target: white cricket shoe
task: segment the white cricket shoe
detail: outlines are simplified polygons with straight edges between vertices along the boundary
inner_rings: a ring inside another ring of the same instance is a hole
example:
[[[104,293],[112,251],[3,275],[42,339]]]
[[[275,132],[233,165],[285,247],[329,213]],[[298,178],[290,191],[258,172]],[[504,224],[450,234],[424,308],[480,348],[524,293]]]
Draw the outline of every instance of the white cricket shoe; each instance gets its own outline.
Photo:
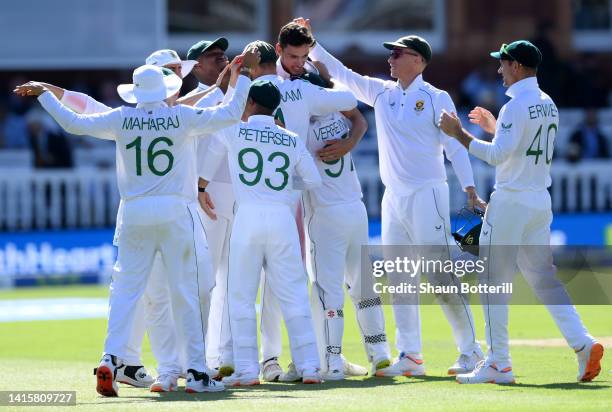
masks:
[[[150,387],[150,392],[173,392],[178,390],[178,386],[177,381],[178,377],[173,374],[163,374],[158,376]]]
[[[264,381],[271,382],[275,382],[279,381],[280,376],[284,373],[276,357],[267,360],[263,363],[262,368],[262,373]]]
[[[342,380],[346,377],[345,376],[344,370],[340,369],[335,369],[328,371],[323,374],[322,375],[323,380],[336,381]]]
[[[580,382],[590,382],[597,376],[598,376],[601,370],[601,366],[600,362],[603,356],[604,348],[599,342],[594,342],[584,346],[576,352],[579,368],[577,379]]]
[[[422,359],[406,354],[402,352],[396,362],[392,365],[386,368],[377,369],[376,376],[386,377],[389,376],[424,376],[425,372],[424,363]]]
[[[154,379],[147,371],[143,365],[128,365],[124,364],[122,367],[117,368],[116,381],[125,384],[136,387],[143,388],[148,388],[154,383]]]
[[[227,386],[237,387],[240,386],[250,386],[259,385],[260,381],[258,375],[254,374],[234,373],[233,374],[222,379],[222,383]]]
[[[485,360],[481,360],[472,372],[465,374],[460,374],[456,376],[456,381],[461,384],[493,383],[500,384],[513,384],[515,381],[511,367],[507,367],[500,370],[495,364],[489,363]]]
[[[368,370],[364,367],[348,361],[342,354],[343,367],[343,371],[345,376],[367,376],[368,374]]]
[[[121,366],[119,361],[115,355],[105,354],[102,358],[98,367],[94,370],[97,380],[96,390],[100,395],[108,397],[118,397],[118,386],[116,382],[116,378],[117,368]]]
[[[306,369],[303,371],[302,378],[302,383],[307,384],[319,384],[323,382],[323,380],[317,369],[312,368],[314,369]]]
[[[447,371],[448,375],[453,375],[466,374],[472,372],[476,366],[479,361],[483,360],[483,356],[482,352],[475,351],[469,355],[461,354],[452,366]]]
[[[290,363],[288,366],[287,372],[281,374],[279,378],[278,379],[279,382],[298,382],[302,380],[302,376],[299,375],[293,363]]]
[[[199,372],[193,369],[188,369],[185,387],[185,392],[190,393],[213,392],[217,392],[225,390],[223,383],[213,380],[207,373],[203,372]]]

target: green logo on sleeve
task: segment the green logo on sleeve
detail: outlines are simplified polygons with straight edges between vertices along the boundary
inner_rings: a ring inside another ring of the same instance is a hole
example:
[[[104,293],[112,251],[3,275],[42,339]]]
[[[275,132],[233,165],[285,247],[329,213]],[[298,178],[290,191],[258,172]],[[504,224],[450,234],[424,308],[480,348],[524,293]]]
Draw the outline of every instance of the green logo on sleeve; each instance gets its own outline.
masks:
[[[503,129],[510,129],[512,127],[512,123],[508,124],[504,124],[502,121],[501,125]]]

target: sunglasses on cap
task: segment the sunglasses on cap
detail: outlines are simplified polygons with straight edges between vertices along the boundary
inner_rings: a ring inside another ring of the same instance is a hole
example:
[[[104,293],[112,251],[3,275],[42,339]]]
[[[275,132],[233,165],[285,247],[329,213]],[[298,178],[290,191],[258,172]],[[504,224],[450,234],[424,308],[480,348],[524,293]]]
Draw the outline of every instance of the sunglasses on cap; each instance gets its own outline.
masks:
[[[512,55],[509,50],[508,48],[508,44],[503,43],[501,46],[499,51],[502,56],[502,60],[504,56],[504,55],[508,57],[506,60],[516,60]]]
[[[409,55],[417,57],[420,55],[418,53],[407,50],[397,49],[392,49],[390,53],[390,58],[395,59],[399,58],[403,55]]]

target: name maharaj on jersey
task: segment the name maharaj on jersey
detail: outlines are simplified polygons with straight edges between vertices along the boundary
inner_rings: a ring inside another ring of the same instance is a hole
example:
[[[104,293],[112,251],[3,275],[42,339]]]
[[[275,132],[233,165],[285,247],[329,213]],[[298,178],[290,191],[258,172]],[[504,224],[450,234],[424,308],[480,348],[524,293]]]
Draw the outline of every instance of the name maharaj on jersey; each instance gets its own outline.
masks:
[[[164,130],[168,130],[171,128],[178,129],[180,124],[178,115],[174,116],[149,118],[143,117],[127,117],[123,119],[122,130],[132,130],[136,129],[141,130],[153,130],[157,131]]]

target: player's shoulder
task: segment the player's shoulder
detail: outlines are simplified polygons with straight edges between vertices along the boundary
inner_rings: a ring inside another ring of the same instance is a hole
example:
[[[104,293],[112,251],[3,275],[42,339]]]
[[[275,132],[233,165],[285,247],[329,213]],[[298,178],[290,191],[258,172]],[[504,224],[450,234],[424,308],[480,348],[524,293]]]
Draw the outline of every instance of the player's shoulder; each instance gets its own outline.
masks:
[[[423,81],[419,88],[420,91],[431,96],[433,98],[450,98],[450,94],[445,90],[439,88],[426,81]]]

